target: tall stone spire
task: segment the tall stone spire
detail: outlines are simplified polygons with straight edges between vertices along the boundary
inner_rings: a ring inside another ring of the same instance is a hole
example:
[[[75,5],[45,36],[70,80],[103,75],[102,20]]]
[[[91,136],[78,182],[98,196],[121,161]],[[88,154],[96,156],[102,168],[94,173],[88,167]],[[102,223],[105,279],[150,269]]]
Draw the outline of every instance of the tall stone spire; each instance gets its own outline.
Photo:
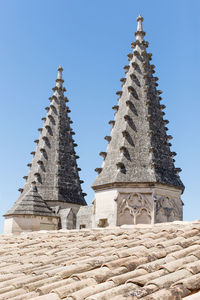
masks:
[[[18,190],[22,193],[19,198],[11,209],[7,212],[5,216],[8,216],[16,213],[20,211],[22,215],[22,209],[29,200],[32,201],[33,193],[37,193],[40,200],[46,202],[43,206],[44,214],[51,213],[48,207],[55,208],[55,207],[66,208],[71,207],[78,208],[82,205],[87,205],[84,199],[85,194],[82,192],[81,185],[82,181],[80,180],[78,171],[80,170],[77,165],[77,161],[78,157],[74,149],[77,145],[74,141],[73,137],[74,133],[71,127],[72,122],[69,116],[70,111],[66,104],[69,100],[63,95],[66,90],[63,86],[63,82],[62,73],[63,69],[59,65],[58,74],[56,81],[56,85],[53,89],[53,96],[49,98],[50,102],[50,106],[46,108],[47,113],[45,118],[41,118],[44,122],[43,127],[38,129],[40,133],[40,138],[35,140],[36,145],[36,150],[32,152],[33,158],[32,163],[28,163],[29,171],[28,176],[23,176],[26,181],[24,188]],[[32,204],[32,213],[33,215],[38,213],[38,207]],[[24,214],[30,214],[30,210],[24,209]],[[32,187],[34,182],[34,190]]]
[[[171,215],[171,219],[182,219],[182,204],[179,196],[182,192],[184,188],[179,176],[181,169],[174,166],[174,157],[176,153],[170,151],[170,145],[171,135],[166,134],[168,129],[166,125],[169,121],[164,119],[164,111],[165,105],[161,104],[161,91],[157,89],[157,85],[158,78],[153,75],[155,66],[151,64],[152,54],[147,52],[148,43],[144,39],[145,33],[143,30],[143,19],[140,15],[137,19],[137,30],[135,33],[136,40],[132,43],[133,53],[128,54],[129,65],[124,67],[126,76],[121,79],[122,85],[122,90],[116,93],[119,97],[119,103],[112,108],[115,110],[115,119],[109,122],[112,126],[111,132],[110,136],[105,137],[108,143],[106,152],[99,152],[104,160],[101,168],[95,168],[98,174],[97,178],[93,184],[93,188],[96,193],[96,206],[100,205],[104,198],[102,193],[106,194],[105,190],[110,191],[110,194],[106,196],[106,199],[113,197],[114,189],[118,194],[114,195],[115,200],[120,198],[133,197],[133,195],[127,196],[128,188],[132,187],[132,193],[141,193],[136,198],[149,198],[149,208],[147,209],[151,220],[148,222],[163,221],[153,213],[158,209],[158,204],[154,208],[153,198],[158,200],[164,197],[174,198],[168,201],[168,207],[172,201],[174,206],[178,205],[174,218]],[[128,220],[120,221],[120,215],[116,215],[114,223],[110,221],[111,225],[121,224]],[[118,200],[118,204],[111,204],[112,208],[116,205],[119,214],[122,200]],[[131,222],[137,222],[135,213],[134,218]],[[144,195],[144,187],[146,188],[145,193],[151,196]],[[121,192],[126,194],[118,197]],[[161,187],[165,193],[161,194]]]

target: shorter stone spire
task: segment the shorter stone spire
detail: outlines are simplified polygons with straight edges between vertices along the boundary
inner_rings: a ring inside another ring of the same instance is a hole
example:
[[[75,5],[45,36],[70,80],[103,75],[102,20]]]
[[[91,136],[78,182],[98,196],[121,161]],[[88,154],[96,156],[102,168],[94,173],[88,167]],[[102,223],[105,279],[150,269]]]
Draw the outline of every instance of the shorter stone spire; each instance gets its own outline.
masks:
[[[24,195],[30,190],[32,181],[35,181],[39,195],[44,199],[49,207],[62,206],[68,206],[68,203],[72,203],[78,205],[87,205],[84,197],[85,195],[82,190],[81,185],[82,182],[79,176],[79,169],[77,163],[78,156],[77,156],[74,148],[78,145],[73,140],[74,133],[71,127],[72,122],[69,116],[70,110],[66,103],[70,101],[65,97],[64,93],[66,90],[63,84],[64,81],[62,76],[63,68],[59,65],[56,81],[56,86],[52,87],[53,95],[49,99],[51,104],[46,109],[48,114],[43,118],[44,123],[42,128],[39,128],[40,136],[35,141],[37,145],[35,151],[31,152],[33,159],[28,165],[30,167],[28,175],[23,177],[26,181],[24,189],[20,189],[21,194],[19,199],[23,199]]]
[[[6,214],[6,216],[13,215],[31,215],[54,216],[55,218],[55,214],[50,208],[47,204],[42,198],[38,192],[37,188],[36,183],[34,180],[31,184],[30,188],[23,196],[23,197],[18,199],[13,206]]]

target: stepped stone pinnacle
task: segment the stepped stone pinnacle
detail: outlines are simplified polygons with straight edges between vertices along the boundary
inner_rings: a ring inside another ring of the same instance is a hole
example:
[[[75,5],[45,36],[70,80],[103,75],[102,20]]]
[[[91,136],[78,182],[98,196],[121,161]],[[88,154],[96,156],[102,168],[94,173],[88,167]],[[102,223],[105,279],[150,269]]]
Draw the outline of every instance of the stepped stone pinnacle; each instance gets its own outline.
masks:
[[[54,213],[47,204],[42,198],[39,194],[37,190],[36,184],[37,183],[33,182],[29,190],[26,192],[21,200],[16,202],[13,206],[7,213],[7,215],[25,215],[23,214],[30,215],[35,215],[48,216],[52,216],[56,215]]]
[[[39,139],[35,141],[37,144],[36,150],[32,152],[33,158],[32,163],[27,164],[30,169],[28,175],[23,177],[26,181],[24,189],[18,189],[21,191],[21,195],[14,205],[5,215],[6,216],[13,214],[31,214],[39,214],[43,212],[44,215],[53,214],[53,213],[49,207],[54,207],[59,206],[63,208],[73,205],[78,207],[81,205],[87,205],[84,199],[84,194],[81,188],[81,183],[78,172],[77,159],[78,157],[74,149],[75,145],[73,138],[74,133],[71,128],[71,122],[69,115],[70,109],[65,105],[68,100],[64,95],[65,89],[63,86],[63,82],[62,73],[63,69],[59,65],[58,74],[56,81],[56,85],[53,89],[54,93],[52,97],[49,98],[50,102],[50,106],[46,108],[47,114],[45,118],[43,118],[44,124],[42,128],[39,128],[40,135]],[[33,182],[35,183],[33,187]]]
[[[160,98],[161,91],[157,90],[156,85],[157,78],[153,76],[155,66],[150,64],[151,54],[146,51],[148,43],[144,41],[144,34],[142,23],[143,19],[140,15],[137,19],[138,23],[135,35],[137,40],[133,43],[133,54],[128,55],[130,63],[127,69],[126,77],[123,81],[122,93],[120,93],[119,104],[116,109],[115,118],[110,136],[105,138],[108,142],[106,153],[101,171],[97,168],[99,174],[93,185],[93,188],[106,184],[126,182],[157,182],[179,187],[183,190],[183,185],[179,177],[177,168],[175,168],[169,141],[171,137],[167,135],[165,126],[166,122],[163,118],[164,114],[162,110],[165,106],[160,104],[161,96]]]

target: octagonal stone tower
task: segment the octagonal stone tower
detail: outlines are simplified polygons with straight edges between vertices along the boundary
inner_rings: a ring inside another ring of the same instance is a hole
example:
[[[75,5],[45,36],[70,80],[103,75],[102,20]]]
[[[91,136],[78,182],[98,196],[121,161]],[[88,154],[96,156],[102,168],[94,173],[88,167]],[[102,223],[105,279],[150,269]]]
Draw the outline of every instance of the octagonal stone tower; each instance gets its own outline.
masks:
[[[105,137],[108,143],[106,152],[99,152],[104,160],[101,168],[96,168],[98,175],[92,186],[95,192],[94,208],[95,214],[95,222],[94,226],[112,226],[125,224],[152,223],[178,220],[182,220],[182,203],[180,196],[184,190],[184,186],[181,181],[178,174],[182,170],[179,168],[175,168],[173,157],[177,154],[170,151],[171,144],[168,142],[173,138],[166,133],[168,129],[165,125],[169,122],[163,118],[165,114],[163,111],[166,105],[161,104],[161,91],[157,89],[157,85],[158,78],[153,76],[155,66],[150,63],[152,54],[147,52],[148,43],[144,39],[145,33],[143,30],[143,19],[140,15],[137,19],[137,31],[135,32],[136,40],[132,43],[133,53],[128,54],[129,64],[124,67],[126,76],[120,80],[122,83],[122,90],[116,93],[119,97],[119,104],[114,106],[115,114],[115,119],[109,122],[112,127],[110,136]]]
[[[82,192],[81,185],[82,182],[79,177],[79,173],[80,169],[77,165],[77,161],[78,157],[74,149],[77,145],[74,141],[73,137],[74,133],[71,127],[72,122],[69,116],[70,111],[66,104],[69,100],[63,95],[66,90],[63,86],[62,67],[59,67],[56,82],[56,86],[52,89],[54,93],[53,96],[49,98],[50,102],[50,106],[46,108],[47,113],[46,117],[41,119],[44,121],[43,127],[38,129],[40,136],[35,142],[37,145],[36,150],[32,152],[33,158],[32,163],[26,165],[31,168],[27,176],[23,176],[26,181],[24,188],[18,190],[22,193],[13,206],[5,215],[5,232],[11,232],[28,230],[51,229],[57,229],[59,218],[59,212],[63,210],[61,214],[63,219],[63,214],[67,208],[73,209],[75,216],[81,205],[87,205],[84,199],[85,194]]]

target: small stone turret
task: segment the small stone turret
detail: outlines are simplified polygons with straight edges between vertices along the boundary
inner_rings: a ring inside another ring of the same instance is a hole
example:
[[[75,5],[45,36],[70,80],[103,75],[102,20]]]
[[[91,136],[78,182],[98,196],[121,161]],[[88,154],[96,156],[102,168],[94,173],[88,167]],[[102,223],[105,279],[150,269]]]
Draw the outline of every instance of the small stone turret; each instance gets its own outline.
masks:
[[[132,43],[133,53],[128,54],[129,66],[124,67],[126,76],[123,79],[122,91],[116,92],[119,97],[118,105],[112,106],[115,111],[115,120],[109,122],[113,127],[109,136],[104,137],[109,142],[106,150],[106,154],[101,168],[96,168],[98,175],[92,186],[95,192],[96,222],[96,226],[99,224],[101,219],[107,219],[108,225],[112,226],[125,224],[148,223],[182,220],[182,202],[179,195],[185,190],[178,174],[180,169],[175,168],[169,141],[172,137],[166,134],[166,120],[163,119],[165,106],[160,104],[162,91],[157,89],[157,82],[158,78],[153,76],[155,66],[151,64],[152,54],[147,52],[148,43],[144,39],[145,33],[143,30],[143,19],[140,15],[137,19],[137,30],[135,33],[136,40]]]
[[[84,194],[81,187],[82,182],[79,177],[77,162],[78,157],[74,149],[76,145],[74,142],[73,137],[74,133],[71,128],[71,121],[68,115],[70,111],[66,104],[69,100],[63,95],[66,90],[63,86],[62,67],[59,67],[56,81],[56,85],[53,89],[53,95],[50,99],[50,106],[46,108],[47,113],[46,117],[42,118],[44,122],[42,128],[39,128],[40,137],[35,140],[36,145],[36,150],[32,152],[33,158],[32,163],[28,164],[29,170],[29,174],[23,178],[26,180],[24,188],[20,188],[21,195],[14,205],[5,215],[7,221],[11,223],[10,219],[17,215],[20,210],[20,221],[22,218],[23,207],[24,209],[24,217],[32,215],[34,219],[37,216],[42,216],[42,213],[35,204],[30,206],[31,210],[27,209],[29,203],[33,198],[33,192],[38,194],[41,204],[43,200],[43,208],[46,207],[46,211],[43,216],[46,216],[47,208],[48,206],[50,216],[55,217],[56,221],[58,217],[53,211],[58,211],[58,207],[60,209],[72,208],[75,215],[82,205],[87,205],[84,199]],[[35,183],[34,189],[32,186],[34,181]]]
[[[42,198],[38,192],[36,184],[36,182],[32,182],[30,189],[26,192],[21,200],[22,201],[17,201],[7,214],[18,215],[25,215],[23,214],[30,215],[36,215],[51,217],[55,217],[54,213],[44,200]]]

